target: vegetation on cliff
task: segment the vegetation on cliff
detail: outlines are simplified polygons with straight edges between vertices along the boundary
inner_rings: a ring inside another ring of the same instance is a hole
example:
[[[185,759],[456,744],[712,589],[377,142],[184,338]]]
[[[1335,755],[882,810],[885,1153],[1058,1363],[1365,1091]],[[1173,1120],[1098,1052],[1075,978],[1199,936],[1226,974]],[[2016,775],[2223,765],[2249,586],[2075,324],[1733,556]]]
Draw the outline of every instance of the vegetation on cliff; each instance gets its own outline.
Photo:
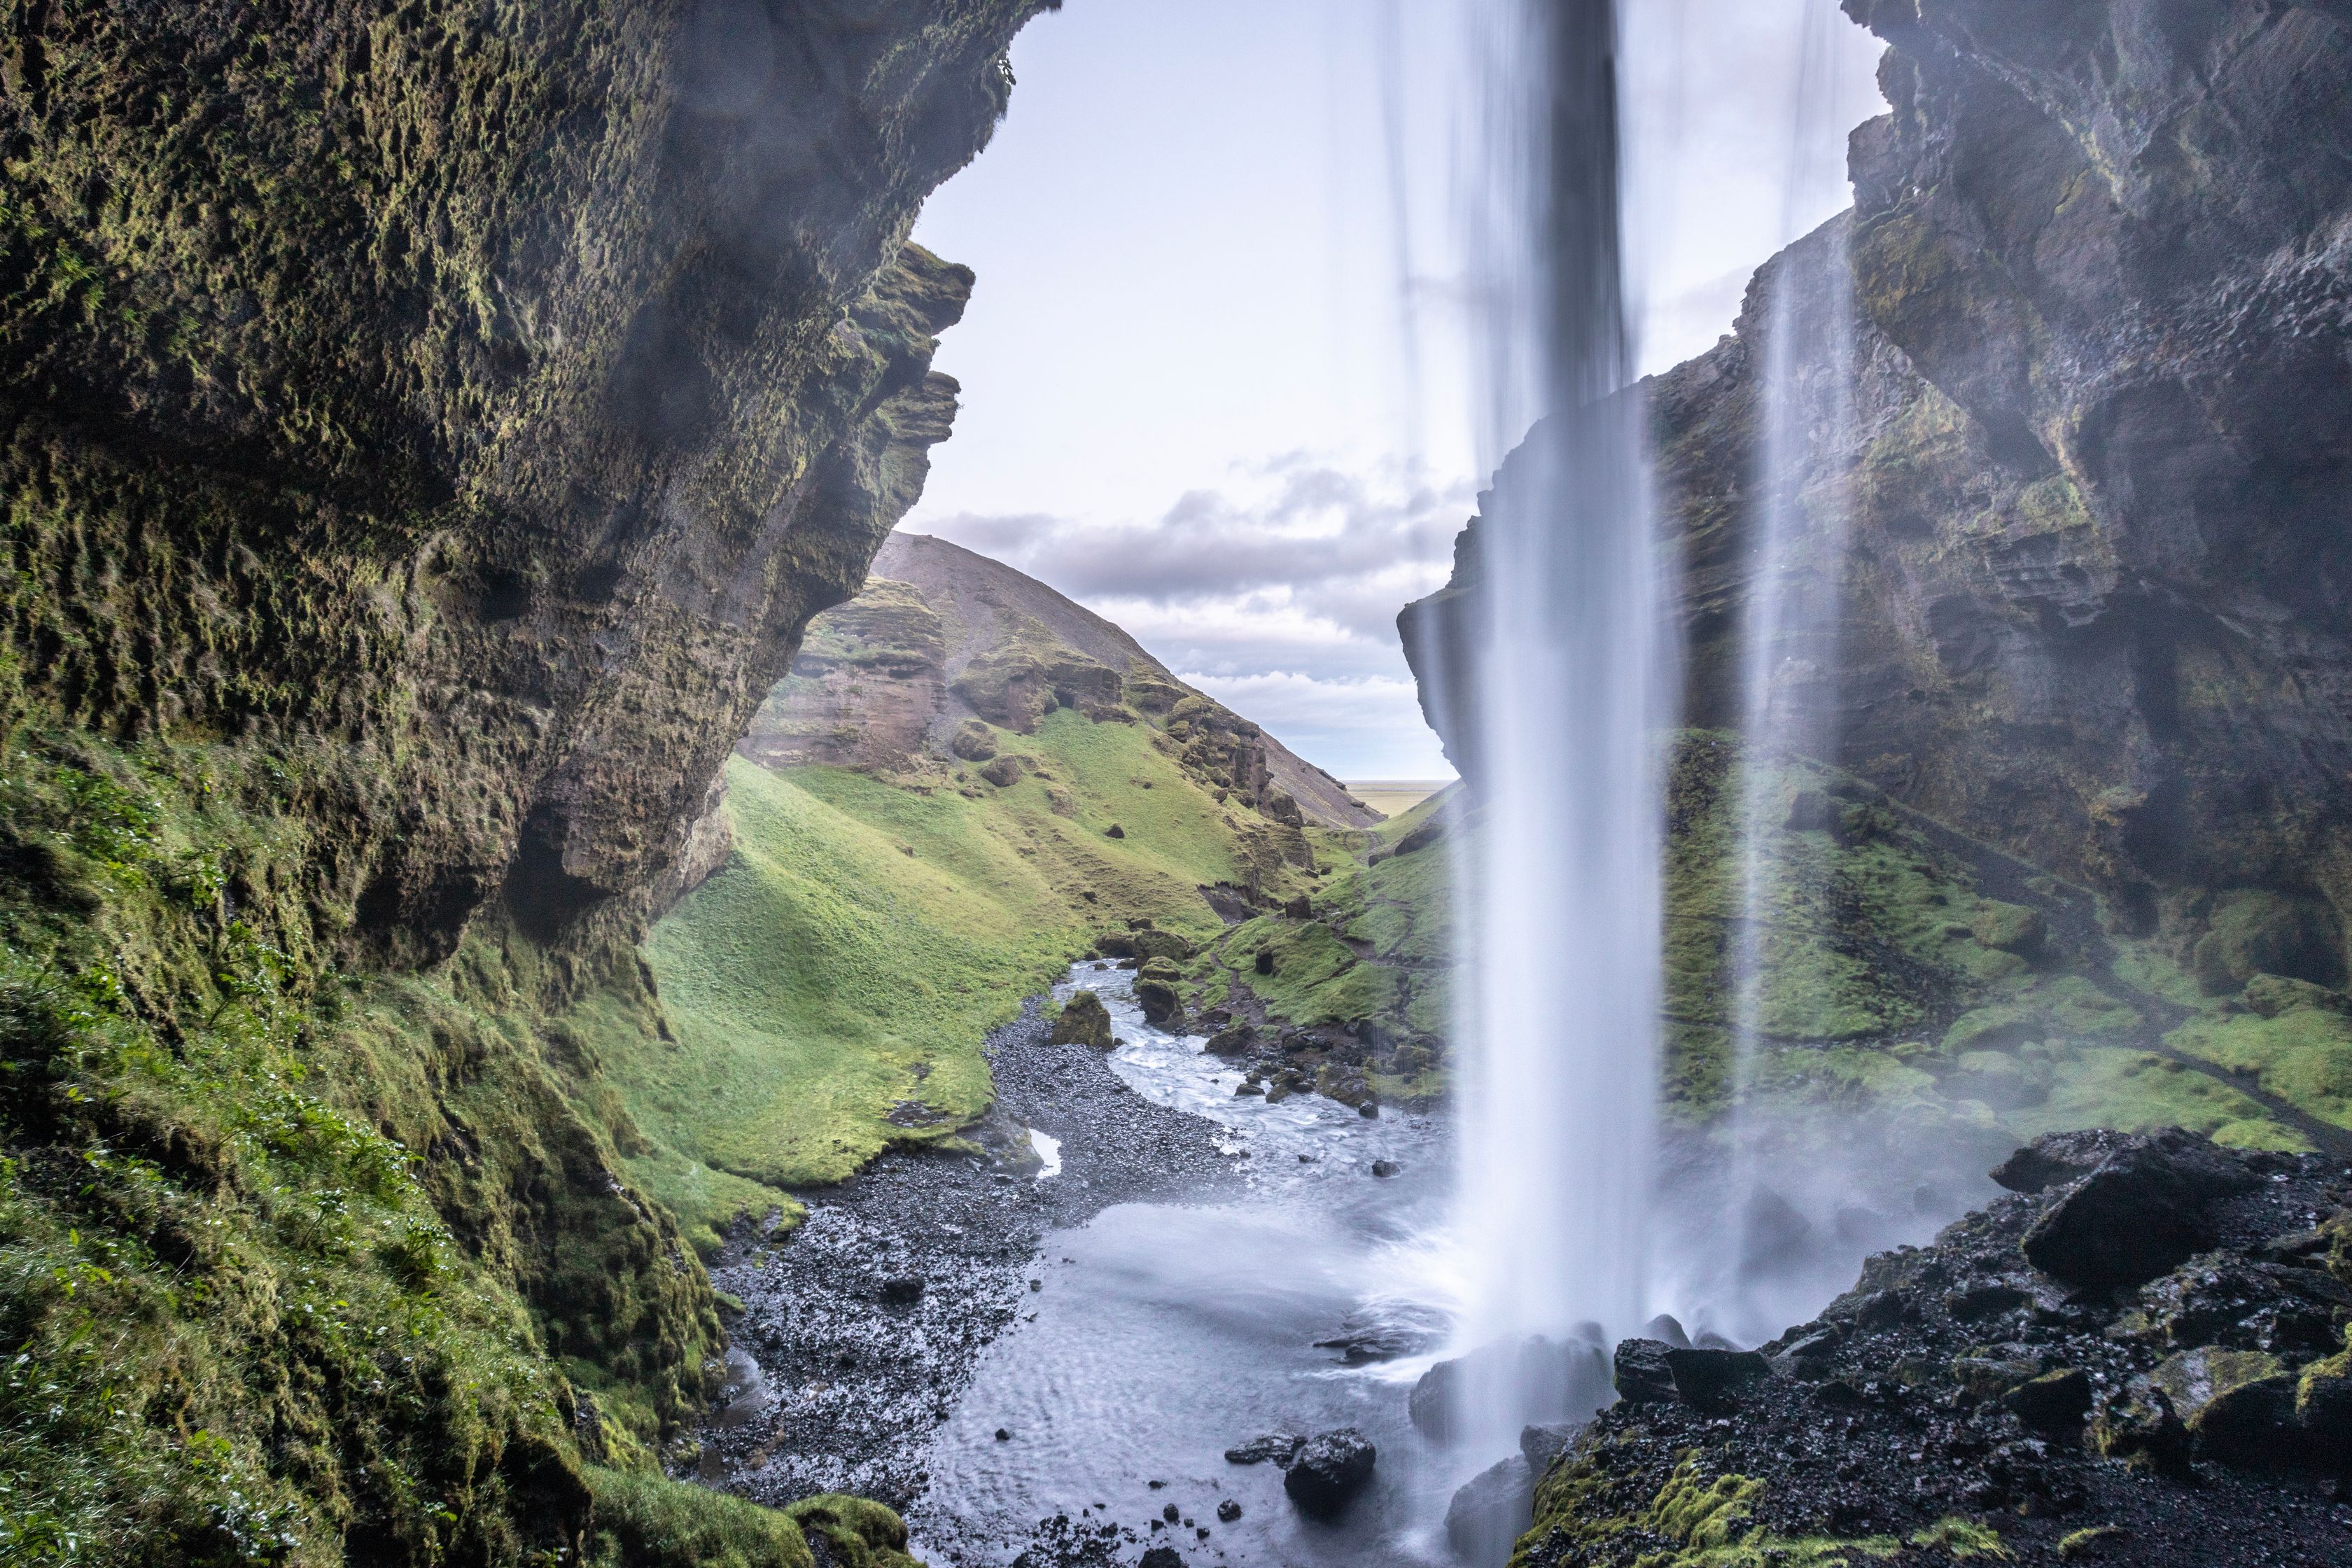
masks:
[[[618,991],[649,1038],[665,1027],[631,952],[647,913],[675,895],[712,776],[816,609],[845,596],[917,491],[954,398],[929,361],[971,275],[903,242],[921,198],[984,142],[1005,102],[1004,47],[1036,0],[778,8],[572,0],[529,8],[163,5],[17,6],[0,69],[0,1554],[16,1563],[683,1563],[700,1552],[805,1563],[803,1526],[734,1513],[653,1473],[654,1448],[698,1407],[719,1327],[701,1266],[610,1137],[598,1034],[560,1017],[583,996]]]

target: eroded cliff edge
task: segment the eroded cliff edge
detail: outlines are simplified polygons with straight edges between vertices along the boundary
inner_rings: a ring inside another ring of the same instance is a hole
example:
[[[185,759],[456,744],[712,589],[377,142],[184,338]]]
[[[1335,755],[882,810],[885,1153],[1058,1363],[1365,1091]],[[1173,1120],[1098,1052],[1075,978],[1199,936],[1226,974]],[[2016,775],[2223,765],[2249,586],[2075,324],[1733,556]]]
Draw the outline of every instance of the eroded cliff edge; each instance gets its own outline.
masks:
[[[2352,728],[2346,615],[2352,543],[2352,15],[2336,0],[2176,5],[2106,3],[2026,10],[1978,0],[1851,0],[1847,10],[1891,45],[1881,76],[1894,112],[1855,134],[1856,210],[1766,268],[1734,337],[1646,386],[1691,657],[1686,716],[1697,726],[1729,725],[1739,712],[1733,650],[1755,572],[1763,372],[1773,289],[1792,288],[1806,450],[1794,483],[1816,564],[1840,507],[1852,521],[1832,660],[1820,647],[1790,646],[1780,663],[1831,682],[1842,763],[1921,811],[2095,889],[2118,929],[2164,933],[2214,986],[2264,970],[2338,984],[2352,899]],[[1461,543],[1454,583],[1403,619],[1428,707],[1460,757],[1470,736],[1435,657],[1477,572],[1475,524]],[[1832,374],[1837,301],[1829,269],[1843,255],[1854,287],[1853,375]]]
[[[929,370],[934,336],[960,314],[971,276],[906,243],[919,201],[982,145],[1007,101],[1009,39],[1047,0],[537,5],[14,5],[0,81],[0,469],[10,568],[0,586],[5,967],[0,977],[0,1332],[47,1381],[7,1389],[0,1455],[15,1546],[75,1539],[137,1561],[518,1561],[545,1551],[626,1562],[729,1549],[793,1562],[800,1529],[668,1500],[635,1471],[698,1396],[718,1328],[707,1280],[668,1217],[618,1176],[592,1040],[562,1016],[592,986],[634,987],[646,1029],[662,1026],[630,950],[647,913],[669,898],[719,765],[818,611],[852,595],[949,428],[956,387]]]

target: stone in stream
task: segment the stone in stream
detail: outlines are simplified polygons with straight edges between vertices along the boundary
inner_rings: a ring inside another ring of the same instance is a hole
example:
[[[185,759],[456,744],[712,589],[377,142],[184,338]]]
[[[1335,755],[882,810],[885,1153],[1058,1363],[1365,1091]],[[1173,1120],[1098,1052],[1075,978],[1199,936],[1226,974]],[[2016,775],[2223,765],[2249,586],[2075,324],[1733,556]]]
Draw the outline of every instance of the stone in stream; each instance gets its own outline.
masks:
[[[1151,1548],[1145,1552],[1139,1564],[1139,1568],[1184,1568],[1183,1558],[1174,1548],[1163,1545]]]
[[[1300,1511],[1317,1519],[1336,1516],[1370,1480],[1375,1468],[1377,1454],[1374,1446],[1356,1428],[1343,1428],[1313,1436],[1299,1447],[1285,1472],[1284,1489]]]
[[[1073,994],[1055,1023],[1049,1043],[1056,1045],[1081,1045],[1107,1051],[1116,1047],[1110,1014],[1098,996],[1091,991],[1080,990]]]
[[[1158,1026],[1171,1026],[1181,1013],[1181,997],[1177,987],[1182,977],[1181,972],[1171,959],[1156,956],[1141,964],[1135,985],[1135,994],[1147,1020]]]
[[[1216,1512],[1218,1520],[1223,1523],[1232,1524],[1243,1517],[1243,1506],[1238,1500],[1227,1499],[1219,1502]]]
[[[1225,1451],[1224,1458],[1231,1464],[1246,1466],[1268,1462],[1286,1466],[1307,1440],[1303,1436],[1290,1434],[1267,1434]]]

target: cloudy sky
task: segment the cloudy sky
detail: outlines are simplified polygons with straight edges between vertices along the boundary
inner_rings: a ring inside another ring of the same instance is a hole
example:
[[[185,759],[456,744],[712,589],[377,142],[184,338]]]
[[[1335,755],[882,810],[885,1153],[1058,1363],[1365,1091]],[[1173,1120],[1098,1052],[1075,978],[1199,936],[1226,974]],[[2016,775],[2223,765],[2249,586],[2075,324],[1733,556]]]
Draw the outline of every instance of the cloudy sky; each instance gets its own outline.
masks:
[[[933,198],[916,237],[981,275],[971,313],[945,340],[939,365],[963,382],[963,411],[908,530],[941,535],[1019,567],[1121,624],[1178,672],[1347,779],[1443,778],[1452,773],[1421,720],[1393,628],[1399,607],[1444,580],[1453,541],[1507,433],[1478,428],[1460,179],[1479,95],[1462,60],[1467,0],[1071,0],[1017,41],[1013,110],[988,153]],[[1646,366],[1661,369],[1707,347],[1727,328],[1754,265],[1846,203],[1840,170],[1846,131],[1883,108],[1870,81],[1876,48],[1825,0],[1644,0],[1633,10],[1634,260]]]

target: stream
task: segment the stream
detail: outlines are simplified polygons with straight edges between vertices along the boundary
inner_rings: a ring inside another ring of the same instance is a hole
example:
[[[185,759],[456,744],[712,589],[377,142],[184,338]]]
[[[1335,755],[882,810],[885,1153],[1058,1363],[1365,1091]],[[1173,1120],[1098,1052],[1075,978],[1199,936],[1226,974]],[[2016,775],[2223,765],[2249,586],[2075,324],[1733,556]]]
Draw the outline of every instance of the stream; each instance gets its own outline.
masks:
[[[1124,1203],[1045,1237],[1034,1312],[993,1345],[930,1450],[931,1487],[913,1512],[919,1544],[943,1563],[1005,1563],[1034,1544],[1033,1560],[1088,1560],[1067,1547],[1108,1522],[1201,1561],[1242,1563],[1408,1564],[1443,1554],[1417,1534],[1432,1517],[1429,1491],[1451,1487],[1405,1419],[1405,1393],[1433,1354],[1445,1318],[1429,1286],[1428,1238],[1440,1229],[1447,1174],[1443,1134],[1433,1119],[1389,1111],[1375,1121],[1321,1097],[1296,1096],[1276,1104],[1234,1093],[1243,1076],[1189,1039],[1144,1023],[1124,973],[1083,965],[1058,994],[1084,986],[1103,997],[1122,1043],[1108,1065],[1141,1098],[1214,1123],[1246,1171],[1238,1188],[1177,1201]],[[1284,1497],[1277,1467],[1229,1465],[1223,1451],[1266,1431],[1309,1433],[1349,1425],[1364,1431],[1381,1453],[1372,1487],[1332,1526],[1306,1521]],[[1344,1351],[1318,1345],[1351,1335],[1383,1360],[1348,1366]],[[1238,1520],[1218,1519],[1223,1503],[1240,1504]],[[1041,1521],[1067,1520],[1037,1542]],[[1395,1175],[1374,1176],[1376,1161],[1397,1166]]]
[[[1453,1562],[1439,1528],[1449,1496],[1479,1465],[1425,1442],[1407,1421],[1406,1394],[1435,1357],[1452,1315],[1437,1253],[1452,1173],[1442,1119],[1386,1110],[1377,1120],[1311,1094],[1276,1102],[1234,1094],[1243,1075],[1189,1038],[1146,1024],[1126,973],[1090,962],[1076,966],[1055,994],[1094,990],[1112,1013],[1118,1050],[1051,1046],[1037,1010],[991,1039],[999,1104],[963,1152],[892,1155],[843,1188],[809,1195],[810,1218],[781,1246],[741,1240],[713,1266],[714,1282],[739,1300],[724,1410],[702,1433],[701,1478],[765,1502],[845,1489],[888,1501],[907,1514],[918,1555],[941,1568],[1057,1568],[1134,1563],[1151,1546],[1174,1547],[1185,1563],[1388,1568]],[[1380,1452],[1373,1480],[1334,1523],[1310,1522],[1285,1497],[1277,1466],[1228,1464],[1224,1450],[1272,1431],[1310,1434],[1344,1426],[1362,1430]]]

